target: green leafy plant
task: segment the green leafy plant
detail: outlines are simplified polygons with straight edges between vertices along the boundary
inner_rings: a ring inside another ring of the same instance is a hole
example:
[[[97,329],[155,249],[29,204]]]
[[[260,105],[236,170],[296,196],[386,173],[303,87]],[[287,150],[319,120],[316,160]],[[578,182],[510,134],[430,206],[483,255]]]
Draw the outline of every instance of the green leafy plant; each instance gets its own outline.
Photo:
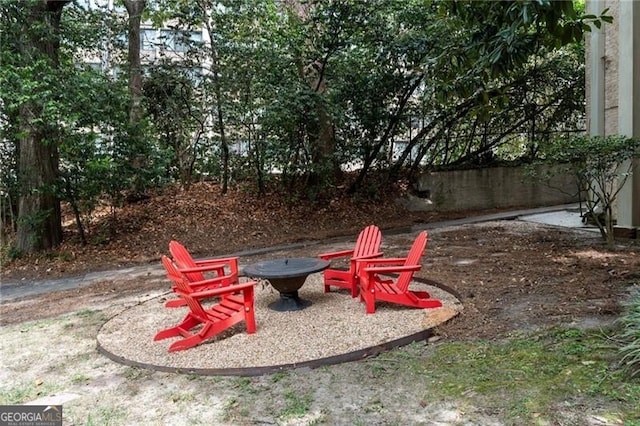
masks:
[[[286,407],[282,411],[279,416],[282,419],[290,419],[304,416],[309,410],[313,399],[311,395],[307,394],[301,394],[295,391],[291,390],[285,393],[284,398],[286,402]]]
[[[632,296],[623,314],[618,321],[621,328],[619,335],[622,345],[620,349],[621,365],[625,373],[631,378],[640,377],[640,289],[637,289]]]
[[[640,155],[640,139],[636,139],[618,135],[613,135],[605,137],[583,135],[567,139],[557,139],[552,141],[544,148],[545,156],[548,161],[562,165],[564,167],[555,168],[554,173],[570,172],[574,174],[576,178],[579,192],[585,195],[584,199],[587,210],[587,214],[597,227],[609,247],[613,247],[614,239],[613,228],[615,221],[613,210],[617,197],[632,172],[633,164],[631,159]]]

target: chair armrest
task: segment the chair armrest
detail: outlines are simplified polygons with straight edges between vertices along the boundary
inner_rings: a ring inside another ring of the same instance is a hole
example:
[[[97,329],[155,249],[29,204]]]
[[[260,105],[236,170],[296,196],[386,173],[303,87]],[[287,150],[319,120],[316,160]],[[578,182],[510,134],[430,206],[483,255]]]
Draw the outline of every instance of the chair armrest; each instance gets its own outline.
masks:
[[[218,258],[198,259],[194,259],[195,264],[199,266],[203,266],[214,263],[232,263],[232,262],[237,264],[238,259],[240,258],[237,257],[228,257],[224,258]]]
[[[408,265],[406,266],[393,266],[371,267],[364,267],[364,271],[371,274],[398,273],[402,272],[413,271],[418,271],[423,267],[420,265]]]
[[[319,253],[318,257],[324,260],[328,260],[340,257],[345,257],[349,256],[354,253],[354,250],[345,250],[341,251],[331,252],[320,254]]]
[[[222,269],[228,264],[224,263],[220,263],[214,264],[213,263],[206,266],[202,266],[185,268],[177,268],[180,272],[184,273],[199,272],[204,272]]]
[[[248,282],[242,283],[213,289],[198,291],[189,294],[187,294],[195,299],[200,299],[223,295],[236,293],[249,288],[253,287],[256,283],[255,281],[250,281]]]
[[[201,280],[199,281],[189,282],[190,287],[204,287],[217,284],[222,285],[227,281],[238,280],[238,274],[231,274],[229,275],[224,275],[209,279]]]
[[[372,267],[378,265],[382,265],[386,266],[395,265],[401,266],[406,262],[406,258],[375,258],[371,259],[361,259],[357,260],[358,266],[359,268],[363,268]]]
[[[352,257],[352,260],[356,261],[360,261],[362,260],[378,258],[382,256],[383,256],[383,252],[379,252],[375,253],[361,256],[358,256]]]

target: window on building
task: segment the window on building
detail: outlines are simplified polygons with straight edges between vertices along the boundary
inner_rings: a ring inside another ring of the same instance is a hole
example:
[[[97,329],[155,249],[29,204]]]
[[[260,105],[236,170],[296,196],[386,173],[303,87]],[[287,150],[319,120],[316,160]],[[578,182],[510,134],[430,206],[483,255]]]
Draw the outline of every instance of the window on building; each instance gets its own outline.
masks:
[[[188,31],[183,31],[177,33],[175,37],[175,50],[181,52],[187,51],[194,43],[198,43],[202,42],[202,33],[193,31],[187,32]]]
[[[141,42],[141,50],[155,50],[157,41],[157,31],[154,29],[142,29],[140,38]]]
[[[160,40],[164,48],[176,52],[184,52],[188,50],[193,43],[197,43],[202,41],[202,33],[197,31],[188,31],[166,30],[161,30],[160,35]]]

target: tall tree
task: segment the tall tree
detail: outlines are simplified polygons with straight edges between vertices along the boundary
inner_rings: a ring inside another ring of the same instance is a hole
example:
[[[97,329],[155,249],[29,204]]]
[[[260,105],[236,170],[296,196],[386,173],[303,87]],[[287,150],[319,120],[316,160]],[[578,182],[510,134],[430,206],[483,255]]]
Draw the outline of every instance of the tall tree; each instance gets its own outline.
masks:
[[[56,193],[56,187],[58,180],[59,142],[55,126],[48,126],[48,121],[43,118],[47,106],[43,100],[49,98],[50,91],[55,91],[55,75],[52,75],[59,66],[60,26],[63,9],[70,1],[41,0],[22,3],[9,4],[4,7],[19,8],[23,18],[19,39],[15,45],[22,70],[29,69],[33,74],[33,81],[38,81],[35,92],[25,98],[19,107],[18,166],[18,176],[20,188],[16,248],[23,252],[29,253],[42,249],[54,247],[62,241],[61,213],[59,200]]]
[[[183,188],[189,189],[193,178],[194,166],[203,136],[207,129],[204,115],[198,107],[198,103],[196,98],[197,90],[193,81],[170,63],[150,67],[148,75],[144,82],[144,90],[146,111],[150,114],[154,126],[159,133],[159,142],[167,149],[173,152],[172,167],[175,172],[175,176],[180,182]]]
[[[130,101],[129,118],[130,124],[135,127],[143,117],[142,102],[142,86],[143,84],[140,51],[141,47],[141,28],[142,14],[146,4],[146,0],[122,0],[128,13],[128,53],[129,81]]]
[[[291,38],[290,43],[291,55],[298,69],[299,78],[306,86],[306,92],[301,95],[308,100],[303,110],[303,116],[300,121],[301,128],[299,134],[304,137],[311,166],[306,190],[313,191],[338,180],[341,173],[339,158],[336,154],[337,145],[334,113],[329,97],[334,81],[327,77],[331,74],[332,62],[339,52],[349,46],[353,46],[353,37],[367,21],[368,6],[361,1],[343,0],[306,1],[296,0],[286,0],[282,3],[288,12]],[[375,9],[385,6],[377,4]]]

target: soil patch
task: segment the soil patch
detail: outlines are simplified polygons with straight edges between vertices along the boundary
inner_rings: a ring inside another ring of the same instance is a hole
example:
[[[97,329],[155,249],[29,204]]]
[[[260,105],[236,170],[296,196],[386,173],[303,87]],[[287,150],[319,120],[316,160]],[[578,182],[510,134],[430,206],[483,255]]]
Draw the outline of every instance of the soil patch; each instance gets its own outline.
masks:
[[[461,212],[453,214],[407,212],[392,201],[399,193],[390,193],[377,202],[340,197],[321,203],[298,202],[286,204],[277,196],[256,197],[240,189],[221,196],[217,185],[199,182],[188,191],[173,189],[139,203],[126,205],[117,211],[115,217],[105,216],[93,223],[89,230],[90,245],[80,246],[72,220],[67,221],[65,243],[55,251],[4,263],[1,275],[2,281],[29,284],[38,280],[76,276],[86,273],[139,265],[159,266],[160,255],[167,254],[170,239],[181,241],[195,256],[207,257],[306,241],[313,242],[290,251],[257,253],[241,257],[241,263],[286,255],[313,256],[336,247],[349,248],[361,228],[373,222],[383,229],[383,247],[387,256],[404,255],[415,237],[411,232],[397,233],[399,229],[415,229],[430,223],[493,212]],[[528,329],[551,323],[589,321],[614,318],[620,312],[620,302],[628,285],[639,280],[639,247],[628,242],[608,251],[596,232],[515,221],[503,221],[432,230],[423,269],[418,276],[448,285],[462,296],[465,306],[464,313],[437,331],[450,338],[494,338],[519,329]],[[89,307],[125,296],[166,290],[167,284],[159,267],[157,272],[135,277],[110,276],[89,286],[37,296],[38,303],[18,300],[0,305],[0,323],[6,324],[53,316],[85,306]]]
[[[519,330],[531,330],[551,324],[565,323],[589,326],[607,324],[617,317],[630,286],[640,281],[640,257],[638,247],[630,244],[619,246],[615,251],[607,250],[596,233],[518,221],[501,221],[431,230],[427,252],[423,259],[423,268],[415,276],[442,283],[460,295],[465,311],[435,330],[439,335],[452,339],[500,338]],[[125,275],[80,288],[4,302],[0,306],[0,324],[10,324],[36,319],[52,317],[68,312],[106,305],[124,297],[141,297],[166,292],[169,285],[159,268],[156,273],[130,279]],[[305,245],[299,248],[244,257],[240,263],[286,256],[311,256],[322,252],[349,247],[352,242],[347,238],[338,243]],[[384,235],[383,250],[387,256],[403,256],[416,235],[410,233]]]

